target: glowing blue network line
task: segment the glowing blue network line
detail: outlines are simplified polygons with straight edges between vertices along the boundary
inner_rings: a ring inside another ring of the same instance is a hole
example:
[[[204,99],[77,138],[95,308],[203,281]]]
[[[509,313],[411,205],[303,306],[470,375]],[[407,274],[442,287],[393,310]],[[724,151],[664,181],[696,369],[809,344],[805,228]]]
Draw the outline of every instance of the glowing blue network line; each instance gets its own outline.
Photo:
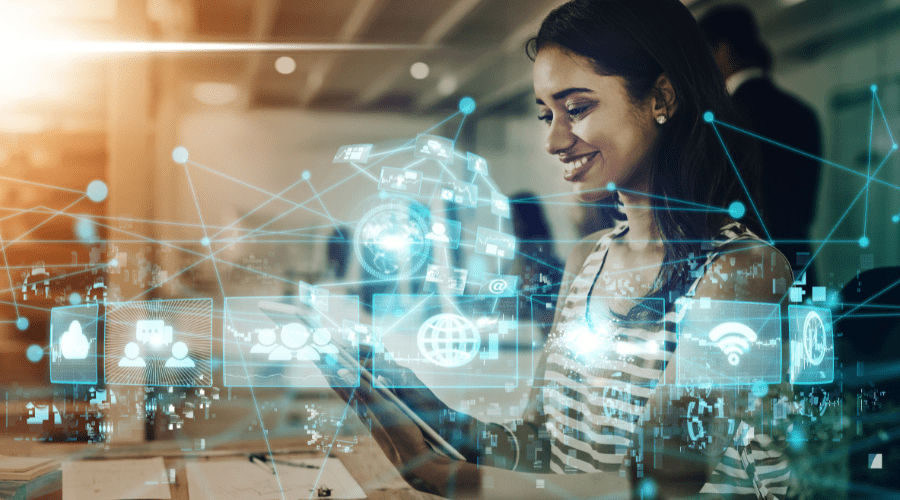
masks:
[[[18,322],[18,317],[20,317],[18,304],[16,298],[16,287],[14,287],[14,283],[11,277],[9,262],[7,256],[6,252],[6,248],[4,244],[2,233],[0,233],[0,248],[2,248],[3,254],[4,262],[10,285],[13,287],[10,291],[13,298],[17,319],[16,321]]]
[[[332,217],[324,203],[321,199],[319,194],[316,192],[315,188],[309,179],[308,172],[304,172],[302,176],[309,186],[312,191],[314,195],[314,199],[317,199],[334,227],[337,231],[339,235],[344,236],[335,219]]]
[[[64,208],[51,216],[16,238],[5,245],[3,245],[3,249],[17,242],[23,238],[48,222],[57,216],[65,213],[68,208],[70,208],[85,199],[88,195],[84,195],[79,198],[74,202]]]
[[[757,208],[752,196],[737,167],[733,160],[731,154],[728,150],[722,137],[715,124],[716,124],[715,119],[709,121],[710,125],[711,125],[725,152],[728,160],[736,175],[741,185],[748,200],[756,215],[761,227],[765,234],[767,240],[771,243],[772,239],[770,234]]]
[[[262,204],[264,205],[276,199],[280,200],[295,206],[295,208],[301,207],[304,205],[279,196],[302,182],[302,179],[296,182],[277,195],[269,192],[258,187],[236,178],[205,166],[189,160],[184,163],[189,163],[192,165],[227,179],[273,198]],[[311,209],[305,208],[310,212],[316,215],[322,216],[322,214]],[[233,222],[229,227],[233,226],[237,222]]]
[[[716,124],[747,135],[762,141],[779,147],[797,154],[820,162],[827,165],[835,167],[843,171],[861,178],[868,178],[868,176],[850,168],[841,165],[828,160],[805,152],[759,135],[736,126],[715,120]],[[879,183],[896,190],[900,191],[900,186],[879,179],[871,178],[873,182]]]
[[[12,178],[4,176],[0,176],[0,180],[4,180],[22,183],[52,189],[69,192],[77,194],[87,195],[87,192],[79,190],[57,186],[54,186],[25,180]]]

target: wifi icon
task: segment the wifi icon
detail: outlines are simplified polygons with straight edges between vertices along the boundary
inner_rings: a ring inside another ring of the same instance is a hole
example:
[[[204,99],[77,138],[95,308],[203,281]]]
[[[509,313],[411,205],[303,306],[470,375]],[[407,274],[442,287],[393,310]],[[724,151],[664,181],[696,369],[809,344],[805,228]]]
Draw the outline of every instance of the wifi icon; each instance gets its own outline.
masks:
[[[728,357],[729,363],[734,366],[738,365],[740,360],[740,356],[748,351],[750,347],[749,343],[757,341],[757,335],[755,331],[742,323],[734,322],[725,322],[714,327],[709,333],[709,337]]]

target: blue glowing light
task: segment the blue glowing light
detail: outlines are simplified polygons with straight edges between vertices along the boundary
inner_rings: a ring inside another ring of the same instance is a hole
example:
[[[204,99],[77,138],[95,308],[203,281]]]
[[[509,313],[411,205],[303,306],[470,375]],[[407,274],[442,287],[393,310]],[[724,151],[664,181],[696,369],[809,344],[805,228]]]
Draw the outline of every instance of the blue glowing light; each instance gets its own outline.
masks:
[[[98,237],[95,224],[91,221],[86,219],[78,219],[75,223],[75,233],[78,240],[84,243],[93,243],[97,241]]]
[[[210,244],[210,239],[207,237],[205,237],[201,239],[201,244],[208,247]]]
[[[470,97],[465,97],[460,100],[459,104],[459,108],[461,112],[467,115],[475,111],[476,107],[476,102]]]
[[[70,294],[69,299],[70,304],[75,305],[76,305],[80,304],[82,299],[79,293],[74,292]]]
[[[804,444],[807,439],[804,430],[796,423],[790,427],[788,435],[787,440],[791,448],[795,450],[799,450],[803,448]]]
[[[310,171],[307,170],[302,173],[302,179],[305,180],[309,180],[311,176],[311,175]]]
[[[43,355],[43,350],[40,346],[36,345],[30,345],[26,351],[26,355],[29,360],[33,363],[37,363],[42,359]]]
[[[733,219],[738,220],[743,217],[746,213],[746,209],[744,204],[739,201],[735,201],[729,206],[728,210],[729,214]]]
[[[714,114],[710,111],[708,111],[703,114],[703,118],[705,122],[710,123],[714,120]]]
[[[19,317],[16,322],[16,325],[18,329],[22,331],[26,330],[29,326],[30,322],[29,321],[26,317]]]
[[[107,198],[108,192],[108,187],[103,181],[99,180],[94,180],[89,184],[86,192],[89,199],[95,202],[101,202]]]
[[[609,182],[606,187],[607,190],[610,191],[614,191],[616,190],[616,186],[614,182]]]
[[[892,218],[892,222],[896,223],[900,222],[900,215],[894,215]]]
[[[658,487],[655,481],[649,478],[646,478],[641,481],[640,490],[641,498],[645,500],[650,500],[656,498],[658,491]]]
[[[872,84],[870,88],[873,93],[877,91],[878,88],[876,84]]]
[[[870,242],[869,238],[865,236],[862,236],[858,241],[860,247],[862,248],[866,248],[869,246]]]
[[[768,393],[769,387],[765,382],[761,381],[757,381],[753,383],[751,390],[754,395],[759,398],[764,397]]]
[[[180,163],[184,163],[188,161],[189,156],[188,151],[185,147],[179,146],[174,149],[172,153],[172,157],[175,162]]]

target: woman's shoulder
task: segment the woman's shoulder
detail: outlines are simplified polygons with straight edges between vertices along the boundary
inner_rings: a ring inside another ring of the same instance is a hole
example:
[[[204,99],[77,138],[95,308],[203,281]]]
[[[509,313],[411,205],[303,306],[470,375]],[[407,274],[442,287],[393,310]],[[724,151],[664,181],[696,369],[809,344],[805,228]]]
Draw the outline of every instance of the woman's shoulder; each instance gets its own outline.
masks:
[[[793,282],[793,272],[787,258],[777,249],[748,230],[742,225],[735,223],[724,226],[721,232],[707,269],[696,288],[696,295],[719,300],[732,300],[758,302],[781,302],[784,294],[783,290]],[[780,282],[785,286],[772,286]]]

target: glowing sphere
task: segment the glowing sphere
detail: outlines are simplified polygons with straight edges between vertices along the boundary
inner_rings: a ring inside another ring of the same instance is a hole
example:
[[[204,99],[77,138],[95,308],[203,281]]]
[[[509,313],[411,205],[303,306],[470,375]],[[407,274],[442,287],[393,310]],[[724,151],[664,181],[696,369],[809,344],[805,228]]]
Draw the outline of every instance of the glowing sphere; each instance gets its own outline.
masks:
[[[429,255],[430,241],[426,237],[429,231],[424,219],[414,208],[396,203],[389,203],[375,208],[365,215],[357,227],[354,243],[357,256],[364,269],[374,276],[381,279],[393,279],[415,273],[424,263]]]

